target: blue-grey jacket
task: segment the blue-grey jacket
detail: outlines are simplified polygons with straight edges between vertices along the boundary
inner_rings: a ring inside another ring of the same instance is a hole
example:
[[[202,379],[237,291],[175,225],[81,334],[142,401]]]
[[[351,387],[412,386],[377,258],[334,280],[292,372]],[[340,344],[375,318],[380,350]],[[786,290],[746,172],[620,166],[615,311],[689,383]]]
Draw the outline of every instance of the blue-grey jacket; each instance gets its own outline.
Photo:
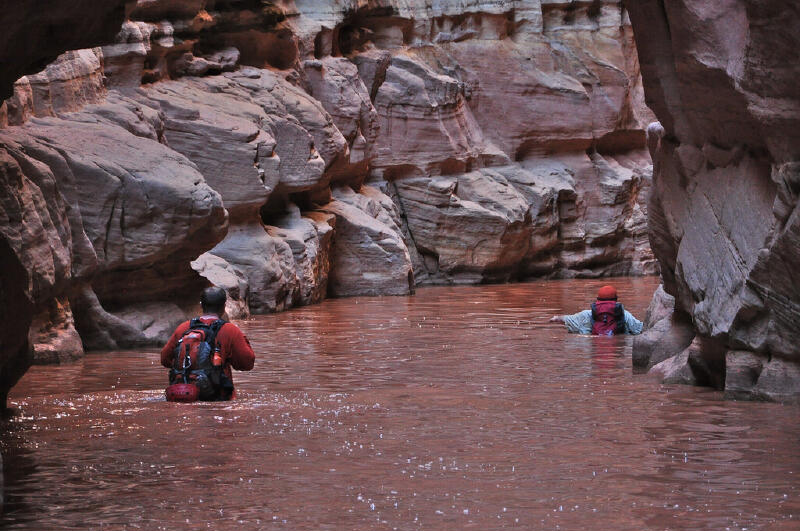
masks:
[[[593,325],[592,310],[585,310],[575,314],[563,316],[565,325],[570,333],[587,334],[591,334]],[[625,310],[624,315],[626,327],[626,333],[632,335],[639,335],[642,331],[643,323],[635,318],[631,313]]]

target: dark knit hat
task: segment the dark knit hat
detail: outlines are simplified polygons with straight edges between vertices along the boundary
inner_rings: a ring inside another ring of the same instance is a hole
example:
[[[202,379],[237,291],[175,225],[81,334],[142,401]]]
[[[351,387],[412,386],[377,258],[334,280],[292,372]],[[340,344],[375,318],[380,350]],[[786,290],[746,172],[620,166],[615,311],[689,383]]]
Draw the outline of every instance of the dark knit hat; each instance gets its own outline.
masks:
[[[214,309],[219,310],[224,309],[226,301],[226,292],[221,288],[214,286],[205,289],[201,296],[201,306],[205,309]]]
[[[598,290],[597,297],[598,300],[617,300],[617,291],[613,286],[607,285],[602,287]]]

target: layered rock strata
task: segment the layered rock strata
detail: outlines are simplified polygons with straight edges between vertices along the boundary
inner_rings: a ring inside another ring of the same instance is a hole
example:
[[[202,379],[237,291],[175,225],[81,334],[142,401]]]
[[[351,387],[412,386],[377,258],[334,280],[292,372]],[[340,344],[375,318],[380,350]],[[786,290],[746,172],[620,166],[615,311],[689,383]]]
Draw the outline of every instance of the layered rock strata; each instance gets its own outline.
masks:
[[[515,280],[538,276],[590,276],[652,273],[656,267],[645,238],[645,201],[651,170],[643,129],[653,118],[645,108],[630,25],[619,1],[425,2],[289,2],[281,4],[219,0],[138,0],[114,41],[93,40],[102,47],[66,52],[42,72],[18,79],[0,114],[3,196],[0,253],[9,258],[0,293],[30,309],[21,329],[31,329],[37,359],[58,360],[81,354],[77,335],[85,348],[114,348],[161,341],[178,319],[196,308],[198,287],[207,281],[226,287],[231,318],[314,303],[329,295],[408,294],[420,283],[466,283]],[[14,348],[27,342],[14,336]]]
[[[711,3],[698,0],[629,2],[630,15],[636,33],[647,100],[661,121],[649,128],[655,171],[649,212],[650,240],[661,267],[665,291],[675,297],[673,318],[659,321],[635,344],[634,356],[645,367],[654,366],[668,381],[714,384],[733,395],[783,400],[800,399],[800,288],[795,271],[800,255],[800,186],[800,93],[796,87],[800,66],[792,59],[799,44],[800,9],[794,3],[777,0],[737,0]]]

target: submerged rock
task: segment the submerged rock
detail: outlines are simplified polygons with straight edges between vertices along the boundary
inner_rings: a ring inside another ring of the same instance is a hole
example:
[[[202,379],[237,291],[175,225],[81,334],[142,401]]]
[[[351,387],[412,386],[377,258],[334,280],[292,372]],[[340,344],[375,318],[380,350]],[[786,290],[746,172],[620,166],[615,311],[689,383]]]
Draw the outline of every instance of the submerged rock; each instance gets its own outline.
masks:
[[[654,295],[646,315],[643,332],[634,338],[632,360],[634,370],[650,370],[665,360],[685,351],[695,338],[696,334],[688,317],[684,314],[674,311],[675,299],[664,291],[661,284]]]

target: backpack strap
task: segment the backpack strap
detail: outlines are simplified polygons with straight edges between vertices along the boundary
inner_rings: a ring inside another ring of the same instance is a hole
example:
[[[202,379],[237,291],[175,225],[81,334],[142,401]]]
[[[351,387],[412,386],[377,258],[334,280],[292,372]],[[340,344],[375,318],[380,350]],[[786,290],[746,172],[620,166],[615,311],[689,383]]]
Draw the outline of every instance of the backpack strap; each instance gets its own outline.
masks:
[[[222,319],[218,319],[209,325],[210,333],[206,340],[212,347],[216,347],[216,338],[221,328],[228,322]]]
[[[192,330],[201,329],[207,329],[206,342],[210,344],[214,349],[216,345],[216,337],[219,331],[226,322],[222,319],[218,319],[209,325],[205,324],[198,316],[190,320],[188,329],[184,332],[184,336]],[[183,366],[179,366],[180,351],[183,338],[181,338],[176,346],[174,354],[174,368],[177,370],[183,370]]]
[[[614,311],[614,315],[616,323],[616,327],[615,334],[622,335],[627,333],[627,328],[625,318],[625,313],[624,306],[620,303],[616,303]]]
[[[591,305],[592,319],[593,321],[597,321],[598,319],[598,317],[596,309],[596,304],[594,301]]]

